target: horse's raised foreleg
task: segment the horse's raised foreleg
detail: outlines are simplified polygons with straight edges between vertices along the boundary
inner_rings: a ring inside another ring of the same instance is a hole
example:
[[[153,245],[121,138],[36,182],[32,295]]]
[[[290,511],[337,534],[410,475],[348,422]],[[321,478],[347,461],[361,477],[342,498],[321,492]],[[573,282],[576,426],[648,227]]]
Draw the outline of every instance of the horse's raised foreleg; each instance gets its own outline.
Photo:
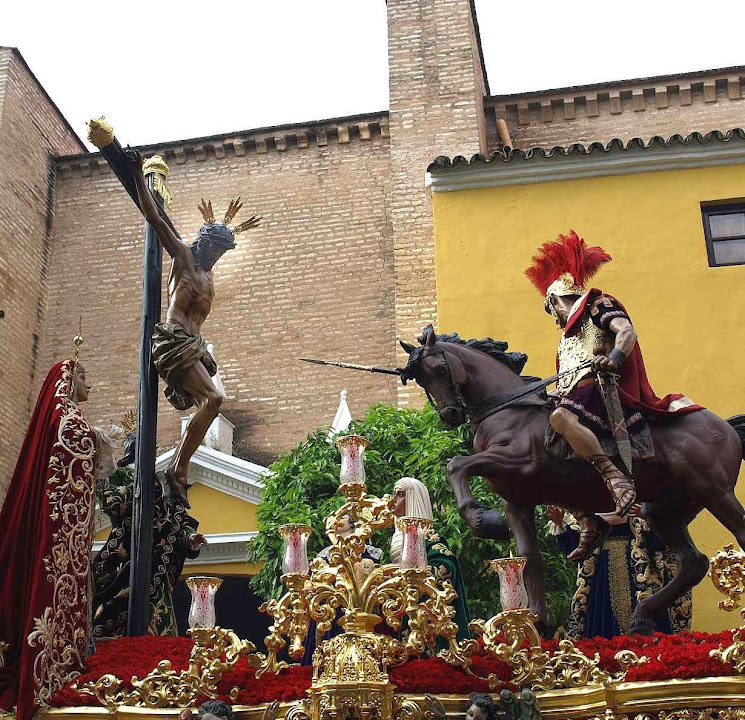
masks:
[[[690,504],[668,500],[644,503],[644,515],[653,531],[664,544],[676,552],[677,570],[675,577],[658,592],[638,603],[632,616],[630,626],[630,633],[650,635],[654,629],[654,618],[673,604],[675,600],[694,587],[705,577],[709,566],[708,558],[696,548],[688,531],[687,525],[691,518]]]
[[[528,558],[524,571],[523,577],[529,600],[529,608],[538,618],[540,625],[540,630],[544,630],[547,622],[547,616],[545,590],[543,576],[543,564],[539,549],[535,516],[535,505],[527,506],[504,502],[506,517],[513,535],[516,541],[518,555]]]
[[[510,538],[509,528],[503,516],[495,510],[486,508],[474,498],[470,490],[469,479],[473,476],[489,476],[498,464],[499,453],[488,450],[471,456],[456,456],[447,465],[448,480],[455,494],[459,513],[477,537],[499,540],[506,540]]]

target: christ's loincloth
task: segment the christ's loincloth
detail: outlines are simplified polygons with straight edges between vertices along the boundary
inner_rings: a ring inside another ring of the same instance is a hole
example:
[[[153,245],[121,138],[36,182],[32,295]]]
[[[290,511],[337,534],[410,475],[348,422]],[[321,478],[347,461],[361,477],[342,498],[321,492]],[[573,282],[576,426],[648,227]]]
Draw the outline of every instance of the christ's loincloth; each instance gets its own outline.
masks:
[[[557,399],[552,409],[562,408],[577,416],[581,424],[589,428],[597,437],[605,453],[612,457],[617,453],[616,443],[608,421],[606,408],[600,389],[596,381],[582,380],[565,395]],[[651,458],[654,454],[654,449],[647,419],[642,412],[624,405],[623,408],[626,425],[632,445],[632,454],[635,459]],[[546,433],[546,447],[554,456],[564,459],[580,459],[565,440],[549,424]]]
[[[217,364],[207,349],[207,344],[201,335],[191,335],[181,325],[174,323],[159,323],[155,326],[152,338],[152,358],[159,375],[166,383],[165,396],[174,407],[180,410],[186,410],[195,405],[195,398],[183,388],[183,379],[185,372],[200,361],[211,377],[217,373]]]

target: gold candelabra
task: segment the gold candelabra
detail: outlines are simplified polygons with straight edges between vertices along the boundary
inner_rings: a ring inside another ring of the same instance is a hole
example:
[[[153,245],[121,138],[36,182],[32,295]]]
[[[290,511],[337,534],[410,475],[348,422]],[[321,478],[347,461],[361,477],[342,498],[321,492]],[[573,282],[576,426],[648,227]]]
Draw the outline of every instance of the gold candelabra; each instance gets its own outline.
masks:
[[[537,618],[528,608],[528,598],[523,579],[523,571],[528,560],[524,557],[510,557],[490,561],[491,567],[499,576],[502,611],[486,621],[479,619],[473,620],[469,626],[473,632],[481,636],[485,651],[494,655],[509,666],[512,672],[512,681],[522,687],[538,690],[550,690],[580,687],[588,685],[604,685],[622,680],[628,668],[647,661],[646,657],[641,658],[631,651],[623,650],[616,654],[615,659],[621,670],[614,677],[599,667],[600,658],[598,654],[591,658],[585,655],[568,639],[561,640],[556,652],[552,653],[543,649],[540,636],[535,625]],[[491,688],[497,685],[497,679],[493,674],[486,678]]]
[[[378,498],[368,496],[362,457],[367,441],[359,436],[346,436],[336,442],[342,454],[341,491],[347,501],[326,520],[326,532],[332,544],[325,560],[317,559],[308,565],[304,546],[311,528],[303,525],[282,526],[281,533],[285,541],[284,583],[287,589],[282,598],[265,603],[261,608],[275,619],[264,642],[267,652],[257,671],[257,677],[268,671],[279,672],[287,665],[277,657],[286,646],[291,659],[301,659],[311,620],[316,622],[318,639],[328,632],[336,621],[343,630],[342,634],[320,643],[313,655],[313,679],[308,700],[298,703],[290,716],[315,720],[343,717],[353,707],[357,718],[390,718],[413,711],[403,699],[395,698],[386,669],[428,650],[434,652],[437,637],[445,638],[447,648],[436,653],[448,662],[467,669],[477,644],[474,640],[458,641],[453,601],[458,597],[450,581],[437,581],[426,567],[425,535],[428,522],[415,518],[397,518],[405,530],[401,565],[390,564],[378,565],[362,557],[368,540],[375,531],[394,525],[393,498],[388,495]],[[406,617],[406,630],[398,637],[378,631],[382,623],[399,632]]]

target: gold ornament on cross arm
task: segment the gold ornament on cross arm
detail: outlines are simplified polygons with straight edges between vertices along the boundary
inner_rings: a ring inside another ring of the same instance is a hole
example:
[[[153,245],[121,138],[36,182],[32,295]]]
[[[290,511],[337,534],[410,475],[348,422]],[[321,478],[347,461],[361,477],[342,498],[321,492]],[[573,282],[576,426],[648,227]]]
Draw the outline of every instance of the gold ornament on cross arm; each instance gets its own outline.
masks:
[[[171,190],[167,187],[166,180],[169,174],[169,168],[161,155],[154,155],[143,162],[142,170],[146,177],[152,174],[153,190],[162,198],[166,208],[171,209],[173,198]]]
[[[87,124],[87,137],[90,142],[99,149],[103,149],[112,143],[114,139],[114,131],[112,125],[102,116],[99,118],[90,120]]]

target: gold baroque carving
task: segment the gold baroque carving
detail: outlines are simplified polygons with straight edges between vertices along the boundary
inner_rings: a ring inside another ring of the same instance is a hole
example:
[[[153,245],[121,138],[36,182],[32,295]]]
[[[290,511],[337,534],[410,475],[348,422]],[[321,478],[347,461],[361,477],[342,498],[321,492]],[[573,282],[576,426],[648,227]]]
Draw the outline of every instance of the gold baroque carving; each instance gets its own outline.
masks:
[[[542,649],[540,637],[535,627],[536,616],[526,608],[502,612],[487,621],[475,620],[470,623],[471,629],[482,636],[485,649],[510,666],[513,674],[512,681],[522,687],[529,687],[535,690],[550,690],[582,687],[588,685],[603,685],[622,680],[628,668],[647,661],[646,657],[640,658],[630,650],[621,651],[614,656],[620,667],[620,672],[614,677],[599,667],[599,655],[589,658],[576,648],[572,641],[565,639],[560,641],[558,650],[552,654]],[[491,675],[486,679],[491,687],[496,687],[497,678]]]
[[[656,714],[641,713],[634,716],[634,720],[745,720],[745,708],[707,708],[701,709],[663,710]]]
[[[251,642],[242,640],[231,630],[217,628],[193,628],[188,631],[195,640],[187,670],[174,671],[169,660],[159,661],[157,668],[140,681],[136,676],[131,679],[132,690],[122,689],[123,681],[113,675],[105,675],[95,682],[88,682],[78,689],[81,693],[94,695],[103,706],[113,709],[121,705],[154,708],[162,708],[171,706],[186,707],[193,705],[200,696],[214,698],[218,696],[217,687],[225,671],[235,666],[242,656],[249,656],[255,648]],[[231,700],[237,699],[238,688],[233,688],[230,693]],[[249,657],[249,662],[255,665],[259,660],[258,656]]]
[[[709,574],[716,589],[727,598],[717,603],[720,609],[731,612],[740,607],[741,598],[745,592],[745,554],[740,550],[736,550],[732,544],[728,544],[711,559]],[[740,627],[734,634],[730,645],[726,648],[722,646],[710,652],[710,656],[716,658],[725,663],[731,663],[737,673],[741,674],[745,673],[745,627]],[[745,619],[745,609],[741,609],[741,616]]]

